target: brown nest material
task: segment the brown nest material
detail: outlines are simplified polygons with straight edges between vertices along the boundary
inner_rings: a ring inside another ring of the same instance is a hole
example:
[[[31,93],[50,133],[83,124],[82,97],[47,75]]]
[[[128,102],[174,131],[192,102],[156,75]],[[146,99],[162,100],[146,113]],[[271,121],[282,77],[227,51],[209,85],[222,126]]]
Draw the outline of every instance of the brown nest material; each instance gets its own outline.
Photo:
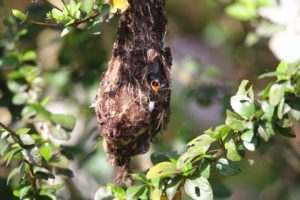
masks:
[[[170,94],[170,79],[171,57],[169,48],[164,47],[165,28],[166,22],[164,11],[165,0],[149,0],[145,1],[135,0],[129,0],[130,7],[121,15],[118,31],[118,37],[114,44],[112,57],[107,70],[104,75],[98,92],[95,99],[95,110],[97,115],[98,127],[103,138],[104,148],[108,156],[108,161],[113,165],[121,168],[117,178],[117,182],[121,182],[128,176],[130,159],[135,155],[142,154],[148,151],[150,143],[155,135],[163,129],[169,120],[170,108],[169,110]]]

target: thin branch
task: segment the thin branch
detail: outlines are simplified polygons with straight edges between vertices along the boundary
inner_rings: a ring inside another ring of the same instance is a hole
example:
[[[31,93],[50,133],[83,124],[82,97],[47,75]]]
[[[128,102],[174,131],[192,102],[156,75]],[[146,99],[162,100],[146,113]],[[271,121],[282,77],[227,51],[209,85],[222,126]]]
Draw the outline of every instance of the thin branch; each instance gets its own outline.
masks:
[[[33,165],[28,162],[29,161],[23,160],[29,165],[30,175],[29,173],[30,177],[29,176],[33,190],[33,192],[35,200],[39,200],[39,194],[38,189],[36,176],[35,178],[34,173]]]
[[[93,19],[100,15],[100,13],[98,12],[93,12],[90,16],[82,20],[78,20],[71,24],[70,26],[76,27],[81,24],[84,23],[88,22],[88,21]],[[64,27],[65,25],[61,23],[52,23],[42,22],[34,20],[30,20],[30,23],[37,25],[43,26],[54,27]]]
[[[61,0],[61,1],[69,14],[71,17],[71,13],[64,0]]]
[[[23,148],[25,148],[25,147],[20,139],[19,135],[11,129],[3,124],[3,123],[0,122],[0,127],[1,127],[6,130],[6,131],[10,133],[10,135],[14,138],[12,139],[16,140],[19,145]]]

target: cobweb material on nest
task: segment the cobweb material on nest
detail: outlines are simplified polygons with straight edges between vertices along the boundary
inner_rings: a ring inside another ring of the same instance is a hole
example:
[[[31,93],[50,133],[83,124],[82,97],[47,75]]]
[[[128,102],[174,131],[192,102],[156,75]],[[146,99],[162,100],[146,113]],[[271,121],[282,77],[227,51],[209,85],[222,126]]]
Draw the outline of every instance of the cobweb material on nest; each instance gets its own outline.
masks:
[[[170,80],[171,54],[169,48],[164,46],[164,41],[166,20],[164,6],[165,8],[165,0],[153,0],[143,1],[129,0],[129,9],[121,15],[118,31],[118,37],[114,44],[112,57],[107,70],[104,75],[98,92],[95,99],[95,109],[97,116],[99,132],[103,138],[104,149],[108,155],[108,160],[112,165],[120,167],[120,171],[117,177],[117,182],[121,182],[128,177],[130,160],[133,156],[147,152],[153,137],[165,127],[169,119],[170,111],[169,107],[170,97]]]

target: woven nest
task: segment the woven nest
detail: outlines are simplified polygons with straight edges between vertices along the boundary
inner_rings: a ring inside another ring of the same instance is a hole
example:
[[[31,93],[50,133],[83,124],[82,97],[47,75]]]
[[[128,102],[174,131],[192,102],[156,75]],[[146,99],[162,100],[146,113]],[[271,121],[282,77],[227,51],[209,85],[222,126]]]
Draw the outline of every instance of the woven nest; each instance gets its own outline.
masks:
[[[95,101],[95,110],[97,115],[98,127],[103,138],[104,148],[108,155],[108,161],[115,166],[121,167],[123,171],[119,173],[119,179],[123,179],[128,172],[130,159],[133,156],[147,152],[153,137],[163,129],[169,120],[170,82],[170,78],[171,56],[169,48],[164,48],[163,43],[165,32],[165,27],[166,21],[164,13],[164,0],[135,1],[130,0],[130,7],[126,12],[122,14],[118,31],[118,38],[114,44],[113,55],[108,68],[104,75],[98,92]]]

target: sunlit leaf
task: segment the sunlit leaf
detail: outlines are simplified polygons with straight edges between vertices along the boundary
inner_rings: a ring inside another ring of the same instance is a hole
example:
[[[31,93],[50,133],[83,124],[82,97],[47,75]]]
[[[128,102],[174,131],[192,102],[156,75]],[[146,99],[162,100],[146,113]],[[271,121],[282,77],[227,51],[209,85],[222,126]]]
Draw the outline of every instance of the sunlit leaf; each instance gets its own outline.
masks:
[[[127,0],[110,0],[110,3],[112,6],[111,12],[114,13],[119,12],[117,11],[124,12],[129,6],[129,4]]]
[[[26,15],[22,12],[21,11],[16,9],[12,9],[12,12],[13,16],[22,21],[25,21],[27,19],[27,15]]]
[[[271,106],[277,106],[283,97],[284,95],[284,85],[282,84],[275,84],[271,86],[269,94],[269,102]]]
[[[240,161],[241,159],[241,157],[237,151],[236,146],[232,138],[228,143],[225,144],[225,148],[227,149],[227,158],[233,161]]]
[[[242,95],[236,95],[232,97],[231,98],[230,103],[231,101],[231,105],[234,111],[243,117],[247,118],[252,116],[255,112],[255,107],[254,103],[249,97]]]
[[[17,167],[18,168],[14,168],[9,174],[7,178],[7,183],[8,185],[10,181],[12,177],[13,177],[19,172],[19,168]]]
[[[112,200],[114,199],[112,191],[110,187],[100,187],[102,188],[98,189],[94,196],[94,200]]]
[[[88,14],[93,10],[95,0],[82,0],[82,3],[80,7],[82,11]]]
[[[182,178],[178,176],[177,176],[173,178],[168,181],[166,185],[166,192],[168,199],[173,199],[173,198],[178,190],[179,187],[182,181]]]
[[[134,186],[129,186],[131,187],[127,188],[126,193],[126,199],[128,200],[132,200],[137,199],[137,197],[143,193],[145,189],[145,186],[141,185],[138,185]]]
[[[20,139],[23,145],[27,146],[34,145],[35,141],[34,140],[31,136],[32,135],[26,134],[21,134],[20,137]]]
[[[149,169],[146,176],[149,179],[153,179],[151,178],[166,176],[180,173],[180,169],[179,171],[176,167],[176,163],[170,162],[163,162],[156,165]]]
[[[50,119],[55,123],[60,125],[65,128],[69,130],[72,130],[74,127],[76,122],[76,118],[75,117],[71,115],[59,114],[51,114]]]
[[[27,186],[21,188],[19,193],[19,197],[20,199],[24,199],[25,196],[29,194],[29,192],[32,188],[32,186],[31,185],[27,185]]]
[[[213,200],[213,194],[211,186],[207,179],[203,177],[200,177],[196,179],[187,179],[184,185],[184,189],[187,195],[189,195],[192,199],[199,200]]]

